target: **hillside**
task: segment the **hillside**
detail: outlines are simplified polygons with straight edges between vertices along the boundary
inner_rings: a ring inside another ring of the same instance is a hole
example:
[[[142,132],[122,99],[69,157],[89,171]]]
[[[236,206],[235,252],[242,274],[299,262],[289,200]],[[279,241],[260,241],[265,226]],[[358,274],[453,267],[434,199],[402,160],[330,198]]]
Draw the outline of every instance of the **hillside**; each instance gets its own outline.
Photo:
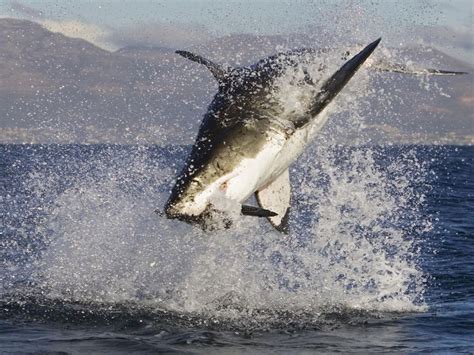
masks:
[[[111,53],[81,39],[70,38],[58,33],[52,33],[34,22],[12,19],[0,19],[0,111],[1,127],[0,142],[58,142],[187,143],[191,142],[216,86],[211,76],[205,69],[178,56],[169,48],[130,46]],[[427,82],[442,88],[442,94],[429,92],[420,87],[420,79],[396,74],[388,74],[376,80],[376,90],[392,90],[394,94],[388,110],[386,98],[372,101],[365,122],[368,129],[381,128],[374,136],[396,131],[396,137],[421,133],[430,136],[454,134],[474,135],[474,98],[472,76],[439,78]],[[308,41],[304,36],[266,36],[234,35],[216,39],[191,49],[218,61],[240,65],[249,63],[274,52],[278,46]],[[448,68],[473,72],[472,67],[435,50],[418,52],[412,48],[398,52],[400,61],[411,58]]]

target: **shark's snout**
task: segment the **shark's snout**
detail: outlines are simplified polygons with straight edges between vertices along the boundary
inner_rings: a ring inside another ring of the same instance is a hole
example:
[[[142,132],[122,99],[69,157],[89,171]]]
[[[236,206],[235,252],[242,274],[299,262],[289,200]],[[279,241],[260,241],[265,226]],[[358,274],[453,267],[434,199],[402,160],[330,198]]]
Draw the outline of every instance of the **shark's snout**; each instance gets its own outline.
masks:
[[[209,203],[201,213],[197,215],[190,214],[186,212],[186,206],[179,202],[170,202],[165,205],[165,214],[168,219],[175,219],[186,222],[193,225],[199,225],[203,230],[210,231],[223,228],[225,229],[230,228],[232,224],[232,220],[225,212],[217,210]]]
[[[182,199],[180,198],[170,198],[165,205],[164,210],[165,215],[168,219],[172,219],[187,220],[190,216],[186,214],[186,205]]]
[[[184,212],[182,207],[181,207],[177,204],[167,204],[165,207],[164,213],[167,219],[175,219],[190,223],[192,224],[197,222],[198,216],[194,216],[186,213]]]
[[[177,217],[179,214],[177,209],[175,205],[170,203],[167,203],[165,206],[164,213],[168,219],[172,219],[177,218]]]
[[[164,212],[168,219],[176,219],[184,221],[191,223],[195,223],[200,217],[208,208],[208,204],[200,204],[196,202],[194,198],[185,194],[173,196],[169,199],[165,205]]]

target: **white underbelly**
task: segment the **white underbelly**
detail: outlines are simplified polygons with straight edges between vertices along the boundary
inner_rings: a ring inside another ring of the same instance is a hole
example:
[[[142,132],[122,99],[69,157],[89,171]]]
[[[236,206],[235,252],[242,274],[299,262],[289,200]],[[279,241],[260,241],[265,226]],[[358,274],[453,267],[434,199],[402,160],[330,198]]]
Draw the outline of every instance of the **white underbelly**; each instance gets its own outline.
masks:
[[[271,131],[265,144],[255,157],[243,159],[232,172],[223,176],[212,184],[196,197],[195,206],[190,206],[190,210],[191,214],[198,214],[213,198],[212,196],[217,194],[234,201],[241,203],[245,202],[251,195],[274,180],[288,168],[301,154],[307,145],[324,124],[326,120],[326,114],[321,113],[316,121],[306,127],[299,129],[288,137],[284,131],[278,130]]]
[[[306,145],[308,136],[306,131],[301,130],[288,137],[280,133],[276,133],[270,136],[263,148],[253,159],[244,159],[236,169],[234,176],[228,180],[223,191],[227,198],[243,203],[256,191],[265,186],[275,179],[287,169],[298,157],[303,151]]]
[[[233,177],[228,180],[224,193],[227,198],[243,203],[246,200],[256,191],[270,183],[286,170],[302,153],[308,144],[321,129],[327,121],[328,115],[327,111],[321,113],[307,126],[299,129],[288,137],[283,131],[272,131],[265,145],[255,158],[251,159],[245,159],[237,168]]]
[[[225,188],[222,189],[226,197],[232,200],[242,203],[246,200],[267,181],[274,174],[277,169],[278,157],[284,143],[278,140],[270,139],[264,146],[262,150],[253,158],[244,159],[236,168],[234,176],[226,182]]]

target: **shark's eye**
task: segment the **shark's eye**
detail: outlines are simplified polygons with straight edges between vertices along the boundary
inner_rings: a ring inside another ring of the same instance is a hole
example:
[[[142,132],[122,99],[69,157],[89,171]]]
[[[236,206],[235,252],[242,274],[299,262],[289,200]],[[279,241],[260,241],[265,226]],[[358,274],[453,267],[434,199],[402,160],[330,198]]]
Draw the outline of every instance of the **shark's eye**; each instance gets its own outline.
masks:
[[[201,182],[197,179],[192,179],[191,182],[190,182],[193,187],[197,187],[202,186]]]

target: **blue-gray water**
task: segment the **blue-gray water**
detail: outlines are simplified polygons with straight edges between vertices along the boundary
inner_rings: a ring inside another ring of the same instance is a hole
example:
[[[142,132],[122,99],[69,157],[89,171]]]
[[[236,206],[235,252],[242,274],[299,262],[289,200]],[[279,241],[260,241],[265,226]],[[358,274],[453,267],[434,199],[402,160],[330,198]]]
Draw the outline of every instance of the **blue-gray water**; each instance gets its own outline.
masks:
[[[139,352],[241,353],[379,352],[474,352],[474,147],[444,147],[406,146],[383,148],[316,147],[301,157],[292,174],[293,196],[292,230],[288,238],[278,234],[264,221],[248,217],[236,219],[233,229],[208,234],[180,222],[164,220],[152,211],[161,207],[188,148],[60,145],[4,145],[0,147],[1,211],[0,248],[0,352],[124,353]]]

